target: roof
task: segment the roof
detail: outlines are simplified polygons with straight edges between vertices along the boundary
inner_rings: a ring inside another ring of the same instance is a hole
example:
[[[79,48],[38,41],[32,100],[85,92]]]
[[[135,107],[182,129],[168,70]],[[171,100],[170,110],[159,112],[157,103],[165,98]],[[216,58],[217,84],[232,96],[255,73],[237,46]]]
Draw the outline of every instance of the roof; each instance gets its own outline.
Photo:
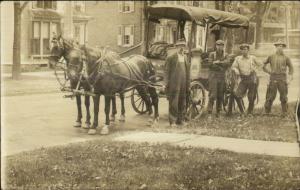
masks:
[[[56,19],[58,20],[62,18],[62,17],[57,11],[48,9],[33,9],[32,12],[34,18],[41,19],[48,19],[46,20],[50,19],[53,20],[51,19]]]
[[[164,18],[169,19],[180,20],[195,21],[199,24],[204,26],[207,23],[217,24],[222,26],[229,27],[243,27],[247,28],[249,25],[249,19],[245,16],[239,14],[222,11],[218,10],[201,8],[197,7],[177,5],[156,4],[149,7],[150,19],[159,19]]]

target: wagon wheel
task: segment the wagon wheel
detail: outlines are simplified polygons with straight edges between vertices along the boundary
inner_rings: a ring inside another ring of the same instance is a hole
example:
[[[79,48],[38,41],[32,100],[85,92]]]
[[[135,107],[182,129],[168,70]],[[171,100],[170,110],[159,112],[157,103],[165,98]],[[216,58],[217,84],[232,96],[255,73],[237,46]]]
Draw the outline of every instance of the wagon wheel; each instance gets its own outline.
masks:
[[[226,114],[230,113],[229,112],[229,108],[230,104],[232,104],[232,108],[231,112],[237,109],[238,109],[238,107],[236,102],[233,98],[233,100],[234,101],[230,102],[230,95],[232,94],[227,93],[229,94],[225,94],[224,97],[223,108]],[[243,107],[244,111],[245,109],[245,104],[243,99],[241,99],[241,103]]]
[[[224,95],[223,108],[226,113],[228,113],[230,101],[230,93],[225,93]],[[232,105],[233,103],[232,108],[235,109],[235,101],[234,102],[233,100]]]
[[[203,85],[199,82],[197,81],[195,81],[191,83],[191,88],[189,98],[189,105],[187,111],[187,115],[189,120],[197,119],[198,118],[202,115],[205,104],[205,99],[206,101],[205,94],[205,89]]]
[[[131,102],[132,106],[135,111],[136,112],[140,114],[144,114],[148,111],[146,105],[145,101],[142,98],[136,89],[133,89],[132,91],[131,98]]]
[[[67,74],[67,66],[65,62],[57,62],[57,64],[56,62],[54,66],[53,64],[54,73],[56,78],[58,82],[62,88],[66,87],[67,83],[69,82],[69,78]]]

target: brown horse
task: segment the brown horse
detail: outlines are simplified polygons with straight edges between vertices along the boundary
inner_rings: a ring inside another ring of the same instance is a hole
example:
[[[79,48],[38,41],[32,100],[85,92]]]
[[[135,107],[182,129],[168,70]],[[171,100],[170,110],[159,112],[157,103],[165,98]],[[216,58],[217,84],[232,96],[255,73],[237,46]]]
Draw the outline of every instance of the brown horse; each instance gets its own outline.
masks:
[[[101,134],[108,134],[109,132],[110,119],[109,117],[111,97],[115,94],[121,94],[134,88],[138,91],[143,100],[145,101],[148,112],[151,116],[152,110],[152,104],[154,107],[154,122],[156,123],[159,117],[158,110],[158,96],[155,88],[151,85],[154,81],[150,78],[155,76],[155,70],[153,66],[150,61],[143,56],[139,55],[135,55],[131,56],[125,61],[122,60],[119,55],[111,51],[107,51],[99,52],[93,49],[82,46],[81,49],[85,52],[86,60],[86,64],[87,70],[89,74],[89,80],[93,85],[95,93],[105,95],[105,111],[106,117],[105,124],[101,131]],[[94,133],[95,129],[98,125],[93,125],[89,132]],[[95,102],[99,101],[97,95],[94,99]],[[95,117],[98,113],[98,110],[95,109]],[[148,95],[149,92],[150,98]]]

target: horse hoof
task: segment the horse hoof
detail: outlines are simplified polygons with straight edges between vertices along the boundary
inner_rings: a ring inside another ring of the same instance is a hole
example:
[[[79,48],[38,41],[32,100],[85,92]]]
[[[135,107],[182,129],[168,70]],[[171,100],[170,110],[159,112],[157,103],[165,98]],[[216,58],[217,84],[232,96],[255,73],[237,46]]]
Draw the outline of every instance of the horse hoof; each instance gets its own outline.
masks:
[[[110,116],[110,121],[113,122],[115,121],[115,116],[113,115]]]
[[[81,127],[84,129],[89,129],[90,128],[90,124],[89,123],[85,123],[85,125]]]
[[[153,122],[151,126],[153,128],[158,126],[158,118],[155,118],[153,121]]]
[[[81,122],[76,122],[73,126],[73,127],[80,128],[81,126]]]
[[[109,126],[108,125],[104,125],[102,129],[101,130],[100,134],[102,135],[106,135],[109,134]]]
[[[153,120],[152,119],[148,119],[147,124],[149,126],[151,126],[153,124]]]
[[[95,135],[96,133],[96,129],[92,128],[90,130],[89,128],[88,134],[91,135]]]
[[[119,121],[121,122],[125,122],[125,116],[123,115],[121,115]]]

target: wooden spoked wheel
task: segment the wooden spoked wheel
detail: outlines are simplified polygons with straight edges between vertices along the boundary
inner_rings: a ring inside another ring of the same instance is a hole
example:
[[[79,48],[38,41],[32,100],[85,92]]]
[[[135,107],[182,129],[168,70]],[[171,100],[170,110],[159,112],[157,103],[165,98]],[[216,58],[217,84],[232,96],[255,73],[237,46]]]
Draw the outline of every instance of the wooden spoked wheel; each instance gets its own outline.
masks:
[[[187,115],[188,119],[193,120],[198,118],[202,115],[205,105],[205,99],[206,101],[205,94],[205,89],[203,85],[199,82],[197,81],[195,81],[191,83],[191,87],[189,97],[189,103],[187,111]]]
[[[131,102],[132,106],[135,111],[136,112],[140,114],[144,114],[147,113],[148,110],[147,109],[146,103],[142,98],[136,89],[133,89],[132,91],[131,98]]]

